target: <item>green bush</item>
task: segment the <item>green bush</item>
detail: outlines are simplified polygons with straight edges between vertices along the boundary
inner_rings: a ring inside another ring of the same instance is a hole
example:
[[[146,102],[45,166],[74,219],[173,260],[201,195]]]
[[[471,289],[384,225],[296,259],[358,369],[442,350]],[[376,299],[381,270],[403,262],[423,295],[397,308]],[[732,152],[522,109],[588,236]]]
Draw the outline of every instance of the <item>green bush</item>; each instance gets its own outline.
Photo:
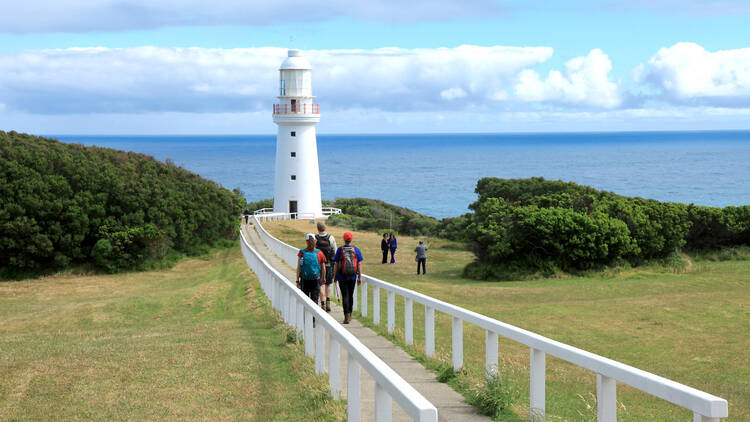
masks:
[[[747,245],[750,240],[750,206],[718,208],[703,207],[621,196],[572,183],[534,178],[521,180],[485,178],[478,181],[476,191],[479,199],[469,206],[475,213],[447,221],[443,228],[444,236],[468,241],[478,261],[468,266],[463,273],[476,278],[491,278],[532,271],[550,274],[560,270],[569,271],[585,270],[621,262],[636,264],[653,259],[661,259],[667,262],[680,261],[673,255],[680,249],[700,250]]]
[[[214,183],[169,163],[162,163],[149,156],[103,148],[61,143],[55,140],[11,132],[0,132],[0,266],[4,276],[58,269],[89,262],[109,271],[140,268],[147,263],[163,259],[172,250],[182,253],[196,253],[225,239],[236,239],[238,227],[236,219],[244,199]]]

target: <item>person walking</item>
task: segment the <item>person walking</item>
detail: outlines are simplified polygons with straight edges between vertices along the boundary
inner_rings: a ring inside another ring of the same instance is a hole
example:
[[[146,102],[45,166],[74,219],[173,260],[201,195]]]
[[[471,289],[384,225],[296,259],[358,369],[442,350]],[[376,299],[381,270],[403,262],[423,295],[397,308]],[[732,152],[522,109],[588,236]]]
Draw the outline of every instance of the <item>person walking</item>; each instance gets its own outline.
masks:
[[[325,278],[321,278],[320,295],[320,303],[322,308],[328,312],[331,310],[330,302],[332,290],[332,285],[334,282],[333,258],[337,249],[336,241],[333,235],[326,233],[326,224],[320,220],[317,224],[317,229],[319,233],[315,235],[316,241],[316,248],[323,252],[326,258],[325,269]]]
[[[397,240],[392,231],[390,235],[388,242],[391,255],[391,259],[390,263],[395,265],[395,255],[397,247]]]
[[[251,214],[251,213],[246,207],[243,212],[244,217],[245,221],[245,224],[248,224],[249,217]]]
[[[344,246],[338,248],[334,257],[335,267],[335,273],[341,289],[342,299],[342,303],[344,311],[344,317],[343,324],[350,324],[353,306],[353,296],[355,287],[361,284],[362,264],[364,259],[359,248],[352,245],[353,235],[350,231],[343,234]]]
[[[389,235],[387,233],[383,233],[383,238],[381,241],[382,260],[382,264],[386,264],[388,259],[389,245],[387,236]]]
[[[414,250],[416,253],[417,271],[417,275],[421,274],[420,273],[420,266],[421,264],[422,274],[426,274],[426,262],[427,256],[426,252],[428,248],[421,239],[418,244]]]
[[[320,288],[320,280],[325,278],[325,266],[326,258],[322,251],[318,250],[315,246],[316,240],[314,234],[308,233],[305,238],[306,240],[306,248],[299,251],[298,258],[296,280],[296,284],[303,292],[307,296],[317,304]]]

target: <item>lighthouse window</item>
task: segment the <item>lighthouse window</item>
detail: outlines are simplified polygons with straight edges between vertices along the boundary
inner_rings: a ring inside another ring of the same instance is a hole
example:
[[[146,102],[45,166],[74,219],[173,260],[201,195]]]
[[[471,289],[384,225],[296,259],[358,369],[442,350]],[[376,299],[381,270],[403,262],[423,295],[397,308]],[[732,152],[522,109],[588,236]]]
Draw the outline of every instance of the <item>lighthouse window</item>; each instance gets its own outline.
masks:
[[[296,180],[296,175],[291,175],[291,180]]]
[[[292,137],[296,137],[296,131],[292,131],[291,134]]]
[[[292,158],[296,157],[296,152],[291,152],[290,154]]]

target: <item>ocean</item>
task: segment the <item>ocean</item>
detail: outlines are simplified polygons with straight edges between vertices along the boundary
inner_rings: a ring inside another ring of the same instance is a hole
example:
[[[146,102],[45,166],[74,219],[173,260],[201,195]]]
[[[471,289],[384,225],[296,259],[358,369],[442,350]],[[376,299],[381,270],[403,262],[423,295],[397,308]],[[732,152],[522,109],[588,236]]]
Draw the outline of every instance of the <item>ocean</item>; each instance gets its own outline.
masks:
[[[542,177],[546,179],[570,181],[623,195],[710,206],[750,205],[750,131],[707,131],[701,132],[556,133],[530,134],[318,135],[322,198],[353,197],[375,198],[439,218],[456,216],[468,212],[468,205],[477,199],[474,190],[477,180],[483,177],[515,178]],[[129,136],[47,135],[61,141],[93,145],[148,154],[160,160],[171,159],[174,163],[230,189],[239,188],[249,201],[273,198],[275,135],[235,136]]]

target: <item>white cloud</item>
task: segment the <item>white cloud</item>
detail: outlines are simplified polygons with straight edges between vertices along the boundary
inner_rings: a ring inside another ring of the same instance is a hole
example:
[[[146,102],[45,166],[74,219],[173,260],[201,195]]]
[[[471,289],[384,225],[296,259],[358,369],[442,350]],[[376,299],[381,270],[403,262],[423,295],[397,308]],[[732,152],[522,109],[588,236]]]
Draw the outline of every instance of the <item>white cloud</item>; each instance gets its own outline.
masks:
[[[278,88],[278,67],[287,51],[280,48],[226,49],[137,47],[120,49],[100,48],[81,48],[0,54],[0,100],[13,110],[42,114],[176,112],[230,112],[267,110],[275,99]],[[553,49],[545,47],[492,47],[460,46],[455,48],[417,49],[384,48],[372,50],[315,50],[304,52],[313,66],[313,91],[329,109],[357,107],[396,111],[427,110],[466,106],[466,100],[479,105],[498,99],[521,70],[549,60]]]
[[[746,0],[621,0],[607,6],[611,9],[650,9],[660,13],[672,15],[704,16],[716,16],[746,14],[750,13],[750,6]]]
[[[33,32],[56,32],[117,31],[177,26],[216,25],[245,25],[262,26],[281,22],[292,23],[329,21],[334,19],[347,18],[390,23],[396,23],[452,20],[463,17],[491,16],[500,14],[504,11],[496,2],[489,0],[466,0],[459,3],[451,0],[418,0],[405,2],[393,0],[370,1],[354,0],[333,0],[322,2],[312,2],[304,0],[278,0],[274,1],[230,0],[215,1],[201,0],[88,0],[63,1],[52,0],[0,1],[0,32],[28,33]]]
[[[614,108],[622,105],[622,99],[617,85],[609,79],[609,73],[612,69],[612,64],[607,55],[598,49],[593,49],[587,56],[574,58],[566,62],[564,72],[554,70],[550,71],[546,79],[542,80],[539,74],[535,71],[528,69],[521,72],[515,85],[515,94],[519,99],[529,102],[554,102],[584,106],[589,106],[605,108]]]
[[[441,98],[448,100],[452,100],[466,97],[468,95],[462,88],[452,88],[446,89],[440,92]]]
[[[676,102],[696,102],[714,105],[748,106],[750,98],[750,48],[709,52],[696,43],[678,43],[670,47],[661,49],[649,59],[647,69],[641,71],[641,79],[649,82],[659,89],[665,99]]]

